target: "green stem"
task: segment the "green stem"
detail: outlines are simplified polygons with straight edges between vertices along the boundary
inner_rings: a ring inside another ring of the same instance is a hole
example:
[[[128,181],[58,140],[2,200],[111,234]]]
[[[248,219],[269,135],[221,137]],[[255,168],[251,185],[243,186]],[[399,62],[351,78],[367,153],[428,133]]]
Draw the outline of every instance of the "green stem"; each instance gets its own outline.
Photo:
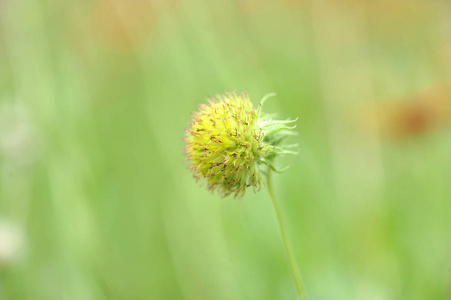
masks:
[[[303,283],[301,274],[299,270],[298,266],[287,232],[283,217],[281,208],[280,203],[274,193],[271,178],[271,171],[269,171],[267,178],[267,187],[273,203],[277,218],[281,235],[289,265],[293,278],[299,298],[301,300],[307,299]]]

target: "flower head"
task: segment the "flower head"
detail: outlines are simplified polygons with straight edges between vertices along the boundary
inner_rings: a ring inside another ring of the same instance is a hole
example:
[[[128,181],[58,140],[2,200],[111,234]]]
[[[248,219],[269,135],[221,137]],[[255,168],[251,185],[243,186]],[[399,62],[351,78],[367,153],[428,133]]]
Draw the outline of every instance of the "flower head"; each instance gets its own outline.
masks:
[[[296,153],[280,146],[283,139],[293,133],[287,125],[296,120],[275,121],[261,114],[261,110],[263,103],[270,95],[264,98],[256,110],[247,93],[238,94],[233,91],[209,100],[207,104],[201,104],[198,111],[194,113],[186,134],[185,143],[186,141],[185,152],[190,163],[189,167],[193,172],[196,179],[204,178],[211,191],[217,190],[223,197],[234,193],[236,197],[244,195],[246,188],[252,186],[255,190],[259,189],[263,183],[262,173],[268,172],[268,168],[277,171],[272,162],[277,155],[290,154]]]

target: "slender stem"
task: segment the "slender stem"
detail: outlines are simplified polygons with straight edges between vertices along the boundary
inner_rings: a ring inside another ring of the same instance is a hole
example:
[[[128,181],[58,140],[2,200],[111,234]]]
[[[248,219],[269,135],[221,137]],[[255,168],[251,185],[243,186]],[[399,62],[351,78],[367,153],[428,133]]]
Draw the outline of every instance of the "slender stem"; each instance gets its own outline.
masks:
[[[306,300],[307,298],[301,274],[299,270],[298,266],[287,232],[283,217],[281,208],[280,203],[274,193],[271,178],[271,171],[268,171],[267,182],[268,191],[272,199],[278,222],[281,235],[289,265],[293,278],[299,298],[301,300]]]

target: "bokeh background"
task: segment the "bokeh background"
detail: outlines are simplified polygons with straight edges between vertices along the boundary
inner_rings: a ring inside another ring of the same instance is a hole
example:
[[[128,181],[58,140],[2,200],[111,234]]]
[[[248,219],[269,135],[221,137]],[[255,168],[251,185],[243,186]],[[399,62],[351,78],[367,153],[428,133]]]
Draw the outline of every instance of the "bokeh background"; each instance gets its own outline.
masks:
[[[276,92],[278,96],[267,101],[266,112],[277,112],[280,118],[299,117],[297,130],[300,155],[277,160],[278,166],[292,165],[289,170],[275,178],[275,189],[281,200],[289,231],[310,299],[451,299],[451,100],[448,88],[451,78],[451,3],[446,0],[285,0],[281,1],[95,0],[69,1],[45,0],[0,0],[0,299],[190,299],[296,299],[295,291],[286,262],[271,201],[265,189],[239,199],[221,198],[195,182],[185,165],[182,139],[192,111],[209,96],[232,90],[247,90],[255,104],[267,93]]]

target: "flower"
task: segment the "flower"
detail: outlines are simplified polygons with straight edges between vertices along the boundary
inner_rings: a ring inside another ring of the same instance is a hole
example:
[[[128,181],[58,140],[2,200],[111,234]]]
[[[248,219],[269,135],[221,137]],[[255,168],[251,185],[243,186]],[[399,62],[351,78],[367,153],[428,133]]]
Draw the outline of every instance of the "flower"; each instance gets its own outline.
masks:
[[[254,186],[254,191],[259,190],[264,182],[262,175],[272,170],[279,172],[284,171],[276,169],[272,162],[276,156],[287,154],[297,154],[287,149],[298,145],[280,146],[286,136],[294,135],[293,128],[286,125],[297,120],[276,121],[261,113],[261,109],[265,100],[275,94],[270,94],[264,97],[256,110],[247,93],[228,92],[215,98],[210,97],[207,104],[201,104],[198,111],[193,114],[189,127],[186,131],[185,148],[187,159],[190,163],[188,168],[192,170],[196,179],[205,179],[209,190],[213,191],[217,190],[221,196],[227,196],[234,193],[235,197],[244,195],[247,187]]]

